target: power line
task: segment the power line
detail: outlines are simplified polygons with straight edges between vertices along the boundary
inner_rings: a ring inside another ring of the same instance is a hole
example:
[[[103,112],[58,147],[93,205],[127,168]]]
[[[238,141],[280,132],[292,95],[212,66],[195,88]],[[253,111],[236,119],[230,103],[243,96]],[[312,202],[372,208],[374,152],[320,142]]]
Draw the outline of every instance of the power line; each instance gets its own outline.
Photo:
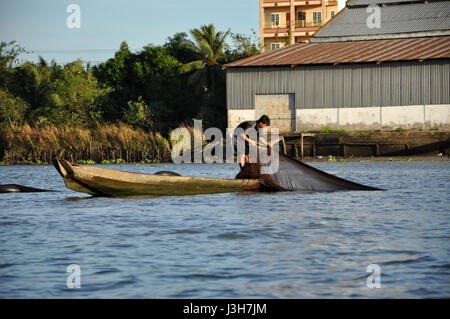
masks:
[[[98,55],[105,54],[105,55],[118,52],[121,49],[38,49],[34,50],[26,50],[28,51],[23,53],[26,55],[45,55],[49,54],[58,56],[59,55]],[[83,59],[83,63],[97,64],[101,63],[105,63],[107,59],[99,61],[100,60],[93,60]],[[130,52],[135,53],[144,49],[140,48],[138,49],[128,49]],[[65,61],[60,63],[69,63],[74,61]]]
[[[57,49],[53,50],[49,49],[44,49],[40,50],[31,50],[27,53],[43,53],[64,54],[101,54],[106,53],[117,52],[120,50],[116,49],[83,49],[79,50],[73,49]],[[134,52],[141,50],[142,49],[129,49],[129,51]]]

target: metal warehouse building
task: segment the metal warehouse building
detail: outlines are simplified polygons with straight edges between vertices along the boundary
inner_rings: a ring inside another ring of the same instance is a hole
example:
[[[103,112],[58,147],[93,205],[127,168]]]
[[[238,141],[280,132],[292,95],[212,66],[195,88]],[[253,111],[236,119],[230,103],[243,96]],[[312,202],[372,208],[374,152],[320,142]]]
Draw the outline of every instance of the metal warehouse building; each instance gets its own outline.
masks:
[[[383,0],[353,0],[332,20],[320,29],[310,43],[300,43],[231,63],[225,66],[227,73],[227,91],[228,127],[236,127],[242,120],[255,119],[267,113],[281,133],[315,129],[325,126],[348,129],[445,128],[450,128],[450,35],[450,10],[449,1],[398,4],[393,0],[384,0],[386,5],[381,7],[381,30],[362,33],[364,22],[361,6],[383,2]],[[428,20],[424,26],[423,15],[418,27],[414,18],[395,20],[396,14],[409,10],[417,15],[421,7]],[[352,26],[362,24],[352,32]]]

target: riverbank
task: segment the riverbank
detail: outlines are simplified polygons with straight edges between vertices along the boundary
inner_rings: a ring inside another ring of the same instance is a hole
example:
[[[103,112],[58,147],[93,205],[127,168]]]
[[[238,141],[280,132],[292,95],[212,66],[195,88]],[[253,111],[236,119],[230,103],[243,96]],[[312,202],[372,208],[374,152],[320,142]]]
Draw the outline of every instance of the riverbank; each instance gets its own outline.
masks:
[[[320,156],[313,158],[309,157],[302,160],[305,162],[342,162],[340,163],[347,162],[450,162],[450,157],[447,155],[434,155],[422,156],[404,156],[388,157],[384,156],[376,157],[351,157],[343,158],[345,157],[325,156]]]
[[[307,157],[302,159],[303,162],[308,163],[344,163],[361,162],[359,163],[368,162],[450,162],[450,156],[446,155],[441,155],[418,156],[407,156],[387,157],[383,156],[377,157],[350,157],[346,158],[342,157],[329,156]],[[91,161],[87,160],[88,161],[83,160],[76,162],[76,164],[83,165],[127,165],[146,166],[144,165],[155,166],[173,164],[172,162],[165,162],[145,160],[146,161],[134,162],[128,163],[120,159],[116,160],[104,160],[100,162]],[[49,162],[39,162],[35,163],[33,162],[10,164],[0,161],[0,166],[27,165],[54,165]]]
[[[156,132],[146,132],[140,129],[134,129],[128,125],[120,123],[115,125],[109,124],[100,124],[90,129],[65,126],[58,126],[32,127],[27,125],[20,127],[6,127],[0,128],[0,165],[50,165],[53,158],[57,157],[74,163],[90,165],[99,164],[136,164],[171,163],[171,146],[168,140]],[[301,159],[306,162],[353,162],[370,161],[374,162],[397,161],[409,162],[414,161],[448,161],[450,152],[450,131],[410,131],[398,130],[396,131],[334,132],[299,133],[283,135],[280,144],[280,151],[293,158]],[[223,154],[227,154],[225,148]],[[203,141],[205,147],[207,142]]]
[[[440,154],[446,157],[450,152],[450,131],[367,131],[365,132],[346,132],[318,133],[296,133],[283,135],[280,144],[280,150],[291,157],[302,158],[313,158],[330,156],[348,158],[381,157],[389,157],[434,156]]]
[[[170,160],[170,142],[157,132],[147,132],[141,129],[136,129],[124,123],[116,124],[99,124],[95,127],[91,128],[74,127],[67,125],[58,126],[50,125],[41,127],[25,125],[18,127],[0,127],[0,164],[36,164],[51,163],[52,159],[56,157],[83,164],[98,163],[109,164],[116,163],[157,162]]]

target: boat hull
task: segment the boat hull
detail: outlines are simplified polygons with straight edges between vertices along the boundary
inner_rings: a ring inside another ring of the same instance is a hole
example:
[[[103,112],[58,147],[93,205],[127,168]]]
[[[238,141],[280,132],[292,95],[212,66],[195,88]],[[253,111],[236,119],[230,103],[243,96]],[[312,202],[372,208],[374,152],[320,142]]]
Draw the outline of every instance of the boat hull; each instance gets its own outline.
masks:
[[[97,196],[127,197],[130,196],[158,196],[181,195],[209,194],[248,191],[257,191],[265,188],[259,179],[246,179],[242,180],[232,179],[200,178],[196,177],[174,176],[169,176],[150,174],[142,174],[117,170],[101,168],[89,166],[82,166],[71,164],[64,160],[60,160],[54,159],[53,164],[63,178],[67,187],[72,190]]]

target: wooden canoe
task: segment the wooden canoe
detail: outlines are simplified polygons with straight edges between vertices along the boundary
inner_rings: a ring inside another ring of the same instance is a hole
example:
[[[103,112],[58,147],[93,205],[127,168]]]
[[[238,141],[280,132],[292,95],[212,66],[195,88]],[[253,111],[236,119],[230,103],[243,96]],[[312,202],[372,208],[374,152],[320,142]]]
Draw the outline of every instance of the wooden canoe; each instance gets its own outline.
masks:
[[[230,179],[208,178],[177,176],[164,176],[152,174],[143,174],[89,166],[81,166],[67,162],[69,161],[54,159],[53,164],[64,180],[67,187],[75,191],[98,196],[126,197],[127,196],[154,196],[185,195],[206,194],[236,192],[245,191],[257,191],[265,188],[261,180],[257,179]]]

